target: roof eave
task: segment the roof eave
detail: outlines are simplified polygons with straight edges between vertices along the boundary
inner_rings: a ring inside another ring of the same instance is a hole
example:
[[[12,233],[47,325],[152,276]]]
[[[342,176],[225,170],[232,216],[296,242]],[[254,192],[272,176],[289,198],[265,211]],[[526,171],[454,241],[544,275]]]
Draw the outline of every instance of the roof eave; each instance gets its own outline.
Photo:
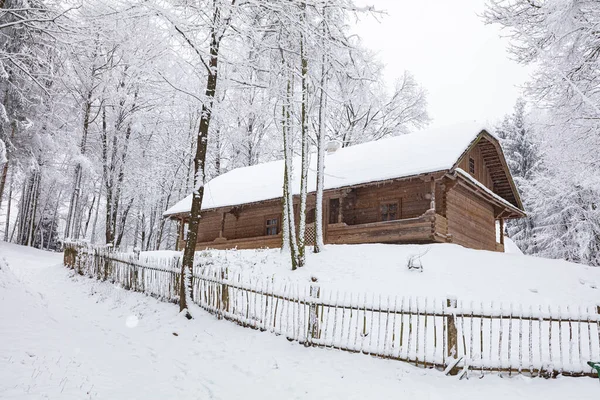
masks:
[[[444,175],[450,171],[449,169],[445,169],[441,170],[420,173],[402,177],[391,178],[366,182],[362,183],[331,188],[324,190],[325,193],[337,190],[342,190],[380,184],[388,182],[423,178],[421,177],[432,176],[437,180],[444,176]],[[281,199],[281,197],[275,197],[258,201],[245,203],[226,205],[219,207],[215,207],[207,209],[202,209],[202,213],[223,209],[229,209],[235,207],[248,206]],[[170,213],[168,214],[163,212],[163,218],[178,219],[189,218],[191,212],[182,212]],[[300,196],[299,194],[295,194],[294,197]],[[307,194],[316,193],[312,191]]]

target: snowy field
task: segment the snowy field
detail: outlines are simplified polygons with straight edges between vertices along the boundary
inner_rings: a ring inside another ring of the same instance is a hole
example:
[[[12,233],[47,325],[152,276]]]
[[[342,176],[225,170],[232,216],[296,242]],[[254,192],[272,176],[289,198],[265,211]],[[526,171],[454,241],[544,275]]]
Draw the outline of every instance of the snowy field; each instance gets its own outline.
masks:
[[[523,305],[569,305],[594,306],[600,303],[600,269],[567,262],[522,255],[511,241],[508,246],[514,253],[501,253],[468,249],[455,244],[407,245],[365,244],[361,245],[328,245],[323,253],[316,255],[307,250],[307,266],[292,273],[288,257],[277,249],[261,250],[214,250],[203,252],[205,261],[212,261],[215,266],[228,265],[231,269],[243,271],[250,276],[270,275],[308,283],[314,275],[323,288],[362,294],[366,292],[385,295],[416,296],[443,299],[447,296],[455,297],[466,304],[470,302],[512,302]],[[424,254],[420,260],[423,267],[422,272],[407,270],[407,260],[410,256]],[[142,257],[171,257],[181,253],[170,251],[142,253]]]
[[[61,266],[61,255],[0,243],[0,317],[0,398],[7,399],[232,399],[243,397],[254,399],[284,398],[289,399],[314,398],[342,399],[389,398],[434,399],[496,399],[536,398],[553,399],[598,399],[600,384],[595,379],[560,377],[554,380],[490,376],[460,381],[436,371],[419,369],[404,363],[326,349],[307,348],[270,334],[243,328],[226,321],[220,321],[199,309],[191,309],[196,319],[188,321],[178,315],[176,305],[162,303],[141,294],[128,292],[111,285],[76,276]]]

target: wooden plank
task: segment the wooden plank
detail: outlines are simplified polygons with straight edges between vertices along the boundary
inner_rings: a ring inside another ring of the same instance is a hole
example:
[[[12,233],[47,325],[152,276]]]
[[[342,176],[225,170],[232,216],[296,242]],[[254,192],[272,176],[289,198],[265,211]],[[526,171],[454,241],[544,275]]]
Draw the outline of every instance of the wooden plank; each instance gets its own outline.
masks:
[[[496,250],[495,225],[494,212],[493,207],[469,192],[459,186],[455,186],[447,193],[447,203],[448,233],[452,234],[454,243],[477,249]]]

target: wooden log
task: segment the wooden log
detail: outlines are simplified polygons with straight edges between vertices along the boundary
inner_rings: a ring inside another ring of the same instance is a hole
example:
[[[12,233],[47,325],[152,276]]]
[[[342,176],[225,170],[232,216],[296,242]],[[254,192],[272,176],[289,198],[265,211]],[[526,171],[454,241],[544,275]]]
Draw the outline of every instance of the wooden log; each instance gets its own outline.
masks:
[[[447,345],[447,352],[445,356],[447,360],[452,360],[458,358],[458,336],[454,314],[456,309],[457,304],[457,300],[454,298],[448,298],[446,301],[446,319]],[[459,371],[456,366],[450,371],[450,375],[457,375]]]
[[[435,191],[436,193],[435,187],[436,185],[435,180],[432,176],[430,183],[430,197],[431,195],[430,204],[430,208],[431,210],[435,210],[436,208],[436,202]]]

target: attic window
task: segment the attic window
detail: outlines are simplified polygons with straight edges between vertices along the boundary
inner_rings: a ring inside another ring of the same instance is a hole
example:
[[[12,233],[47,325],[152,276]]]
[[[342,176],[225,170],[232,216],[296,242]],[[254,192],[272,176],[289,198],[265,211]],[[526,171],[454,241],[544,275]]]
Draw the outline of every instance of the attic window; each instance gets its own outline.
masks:
[[[391,202],[393,203],[389,203],[381,204],[380,208],[381,216],[381,221],[389,221],[398,219],[398,202]]]
[[[279,219],[278,217],[275,217],[271,218],[267,218],[265,223],[266,229],[266,235],[268,236],[277,235],[279,230]]]
[[[471,157],[469,157],[469,173],[471,174],[475,174],[475,160]]]

